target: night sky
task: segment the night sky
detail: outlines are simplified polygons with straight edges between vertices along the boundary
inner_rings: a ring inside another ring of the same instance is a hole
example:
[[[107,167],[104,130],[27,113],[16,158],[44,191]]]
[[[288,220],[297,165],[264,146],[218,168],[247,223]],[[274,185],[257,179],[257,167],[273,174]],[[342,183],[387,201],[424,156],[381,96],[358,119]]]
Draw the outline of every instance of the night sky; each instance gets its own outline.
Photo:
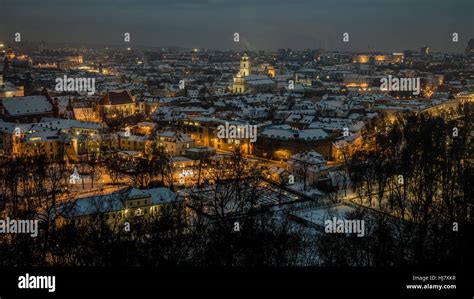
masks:
[[[12,40],[15,32],[21,32],[23,40],[93,44],[122,45],[124,32],[131,32],[131,45],[198,47],[221,49],[273,50],[279,48],[322,48],[330,50],[379,51],[401,51],[405,49],[417,49],[427,44],[433,51],[460,52],[464,50],[469,39],[474,37],[474,0],[452,0],[448,1],[428,0],[232,0],[24,0],[0,0],[0,40]],[[350,43],[342,43],[342,32],[350,33]],[[453,31],[459,33],[460,42],[456,44],[451,41]],[[233,42],[233,32],[238,32],[241,38],[239,45]]]

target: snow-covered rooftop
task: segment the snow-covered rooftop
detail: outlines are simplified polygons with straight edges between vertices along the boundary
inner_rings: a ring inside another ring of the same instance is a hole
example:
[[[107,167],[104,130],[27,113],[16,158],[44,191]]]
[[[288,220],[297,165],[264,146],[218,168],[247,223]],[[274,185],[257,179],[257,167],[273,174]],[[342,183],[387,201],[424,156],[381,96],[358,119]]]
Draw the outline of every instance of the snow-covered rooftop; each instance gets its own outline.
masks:
[[[1,102],[8,114],[13,115],[21,115],[40,114],[54,111],[52,105],[45,96],[40,96],[32,96],[20,97],[4,98]]]

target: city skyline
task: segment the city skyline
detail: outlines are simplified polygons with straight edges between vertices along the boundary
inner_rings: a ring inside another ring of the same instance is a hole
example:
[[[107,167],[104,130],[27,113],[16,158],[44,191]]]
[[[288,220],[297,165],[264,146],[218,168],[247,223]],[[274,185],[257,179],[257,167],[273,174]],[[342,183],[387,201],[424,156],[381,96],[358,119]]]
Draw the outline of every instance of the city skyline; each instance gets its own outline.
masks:
[[[39,294],[87,297],[99,290],[114,297],[135,297],[144,290],[157,294],[186,292],[194,297],[216,290],[220,295],[287,294],[293,299],[300,290],[317,294],[322,290],[338,295],[381,294],[412,296],[439,294],[449,299],[473,290],[473,280],[466,266],[472,258],[474,219],[474,129],[474,14],[474,0],[292,0],[113,0],[0,0],[0,251],[0,296]]]

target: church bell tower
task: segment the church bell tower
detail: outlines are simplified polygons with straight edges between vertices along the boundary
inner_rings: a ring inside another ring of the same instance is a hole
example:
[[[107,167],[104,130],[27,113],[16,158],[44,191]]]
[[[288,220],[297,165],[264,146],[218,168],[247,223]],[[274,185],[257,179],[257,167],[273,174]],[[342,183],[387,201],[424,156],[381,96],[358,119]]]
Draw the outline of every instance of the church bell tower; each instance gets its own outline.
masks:
[[[251,71],[251,63],[248,55],[245,51],[241,59],[240,66],[240,74],[244,77],[246,77],[250,75]]]

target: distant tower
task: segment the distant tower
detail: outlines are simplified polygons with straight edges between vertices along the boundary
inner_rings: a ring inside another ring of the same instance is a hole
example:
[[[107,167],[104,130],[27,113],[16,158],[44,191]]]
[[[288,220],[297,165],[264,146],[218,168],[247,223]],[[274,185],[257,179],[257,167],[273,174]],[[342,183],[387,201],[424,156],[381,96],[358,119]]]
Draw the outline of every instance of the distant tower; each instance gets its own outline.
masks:
[[[423,47],[420,49],[421,54],[427,56],[425,55],[429,55],[430,50],[429,47],[425,47],[427,46]]]
[[[103,74],[103,69],[102,64],[103,63],[99,62],[98,70],[100,74]]]
[[[246,77],[250,75],[251,73],[251,63],[249,57],[245,51],[241,59],[240,66],[240,73],[242,77]]]
[[[469,40],[468,45],[465,52],[466,56],[470,57],[474,57],[474,38]]]

